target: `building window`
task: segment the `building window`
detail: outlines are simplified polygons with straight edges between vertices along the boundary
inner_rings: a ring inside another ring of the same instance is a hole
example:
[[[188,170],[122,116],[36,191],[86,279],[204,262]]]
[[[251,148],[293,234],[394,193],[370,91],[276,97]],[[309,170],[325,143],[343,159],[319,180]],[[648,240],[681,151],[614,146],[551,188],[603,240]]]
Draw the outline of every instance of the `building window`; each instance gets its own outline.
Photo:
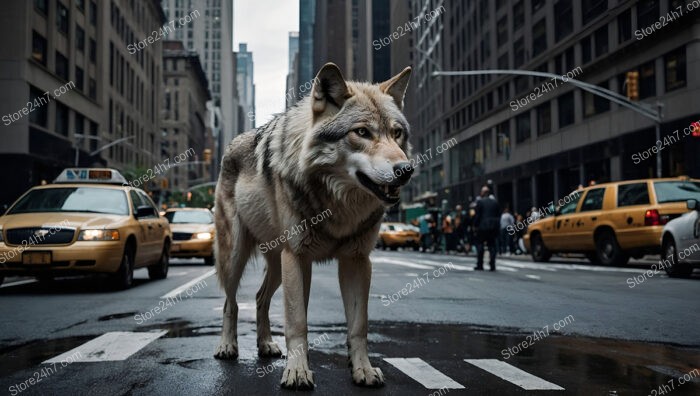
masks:
[[[521,36],[514,44],[514,65],[517,69],[525,63],[525,57],[524,40]]]
[[[74,137],[77,139],[83,138],[83,142],[85,141],[84,136],[80,136],[80,135],[84,135],[84,126],[85,120],[84,116],[76,112],[74,118],[74,135],[79,135]]]
[[[584,116],[587,117],[606,112],[610,110],[610,102],[609,100],[598,95],[595,95],[587,91],[586,91],[583,98],[584,104]],[[604,81],[596,85],[607,89],[609,85],[608,81]]]
[[[97,95],[96,88],[96,83],[95,79],[91,78],[89,78],[89,88],[88,86],[89,92],[89,97],[94,100],[96,100]]]
[[[505,15],[498,20],[497,27],[497,46],[500,47],[508,42],[508,32],[507,15]]]
[[[573,32],[573,19],[572,2],[569,0],[560,0],[555,3],[554,8],[555,34],[555,40],[558,41],[565,37]]]
[[[46,66],[47,52],[47,42],[45,38],[35,31],[33,31],[32,40],[32,58],[36,61],[45,66]]]
[[[76,88],[81,91],[85,90],[84,89],[84,72],[82,68],[76,66],[75,71],[75,78]]]
[[[34,0],[34,5],[35,9],[45,16],[48,14],[48,4],[47,0]]]
[[[642,29],[652,25],[659,21],[659,0],[643,0],[637,3],[637,24],[638,28]]]
[[[85,7],[85,0],[76,0],[76,6],[78,10],[83,11],[84,11]]]
[[[631,10],[628,9],[617,17],[618,31],[618,43],[622,43],[631,39],[632,35]]]
[[[664,56],[665,72],[665,82],[666,92],[668,92],[685,87],[687,82],[686,69],[686,51],[685,46],[669,53]]]
[[[590,62],[592,59],[592,49],[591,36],[586,36],[588,37],[584,37],[581,41],[582,57],[582,64],[586,64]]]
[[[85,32],[83,28],[78,25],[76,25],[76,46],[77,50],[83,52],[85,48]]]
[[[524,22],[524,5],[522,0],[519,0],[513,7],[513,32],[517,31],[521,27],[523,26]]]
[[[532,10],[532,14],[535,14],[539,9],[543,8],[546,2],[546,0],[532,0],[531,2]]]
[[[605,25],[600,28],[594,33],[595,43],[595,57],[599,57],[607,53],[609,48],[608,43],[608,27],[609,26]]]
[[[29,115],[29,119],[31,123],[47,128],[48,112],[48,105],[42,105],[40,106],[36,106],[33,111]],[[39,90],[32,86],[30,89],[30,102],[35,103],[35,102],[44,104],[43,103],[47,102],[46,96]]]
[[[574,123],[575,122],[574,101],[574,95],[573,91],[562,95],[558,98],[558,102],[559,128],[563,128]]]
[[[91,63],[95,64],[96,60],[96,42],[92,37],[89,41],[89,59]]]
[[[537,122],[537,130],[538,136],[542,136],[551,132],[551,101],[541,105],[536,108]]]
[[[543,18],[533,26],[532,38],[533,42],[532,54],[534,58],[535,57],[546,50],[547,43],[546,30],[546,19]]]
[[[600,15],[606,12],[608,8],[608,0],[582,0],[582,25],[585,25]]]
[[[639,98],[644,99],[649,97],[656,96],[656,85],[655,70],[654,61],[652,61],[646,64],[645,64],[640,67],[639,84]]]
[[[521,114],[516,117],[516,143],[520,143],[530,138],[531,134],[530,127],[530,112],[528,111],[522,114]]]
[[[94,26],[96,26],[97,20],[97,6],[96,1],[92,0],[90,1],[89,16],[90,24]]]
[[[97,137],[98,137],[98,125],[97,123],[93,121],[89,121],[90,128],[89,133],[90,131],[90,136]],[[90,151],[94,151],[97,150],[98,140],[96,139],[90,139]]]
[[[511,135],[509,127],[509,121],[505,121],[497,126],[497,153],[500,154],[505,152],[510,145],[510,139]]]
[[[69,66],[68,59],[63,55],[60,52],[56,51],[55,56],[55,71],[57,75],[65,80],[69,80]]]
[[[56,10],[56,24],[58,31],[67,35],[69,27],[69,12],[68,8],[63,5],[60,0],[56,0],[57,7]]]
[[[56,104],[56,122],[55,129],[56,133],[67,137],[69,132],[69,111],[68,107],[58,102]]]

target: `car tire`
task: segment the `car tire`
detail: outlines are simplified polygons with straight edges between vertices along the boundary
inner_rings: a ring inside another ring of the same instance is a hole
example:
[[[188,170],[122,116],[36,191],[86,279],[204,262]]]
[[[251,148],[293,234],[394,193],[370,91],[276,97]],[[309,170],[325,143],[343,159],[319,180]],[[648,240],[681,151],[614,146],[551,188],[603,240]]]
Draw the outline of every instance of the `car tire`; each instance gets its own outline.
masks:
[[[690,276],[694,268],[686,263],[680,263],[674,239],[669,237],[664,239],[662,250],[661,262],[664,263],[666,259],[671,259],[671,265],[665,265],[665,271],[669,277],[680,278],[685,278]]]
[[[148,268],[149,279],[154,280],[158,280],[167,278],[168,271],[169,267],[170,253],[170,243],[166,241],[164,244],[162,253],[158,263],[150,266]]]
[[[205,265],[210,266],[214,266],[215,264],[215,258],[212,254],[212,256],[206,257],[204,258],[205,264]]]
[[[419,251],[420,247],[420,245],[418,244],[414,244],[412,247],[413,251]]]
[[[531,236],[531,245],[532,255],[533,261],[538,262],[547,262],[551,259],[552,253],[545,247],[544,243],[540,234],[535,234]]]
[[[597,252],[587,252],[589,253],[585,253],[586,258],[593,264],[600,264],[600,261],[598,257]]]
[[[382,250],[387,250],[387,246],[383,239],[380,238],[380,245]]]
[[[617,241],[615,234],[609,230],[603,230],[597,237],[595,241],[596,249],[596,254],[600,263],[601,264],[607,266],[625,266],[629,260],[630,256],[623,251],[622,250]]]
[[[133,284],[134,258],[134,250],[132,244],[127,244],[122,257],[121,264],[117,272],[111,275],[111,284],[114,289],[119,290],[124,290],[130,288]]]

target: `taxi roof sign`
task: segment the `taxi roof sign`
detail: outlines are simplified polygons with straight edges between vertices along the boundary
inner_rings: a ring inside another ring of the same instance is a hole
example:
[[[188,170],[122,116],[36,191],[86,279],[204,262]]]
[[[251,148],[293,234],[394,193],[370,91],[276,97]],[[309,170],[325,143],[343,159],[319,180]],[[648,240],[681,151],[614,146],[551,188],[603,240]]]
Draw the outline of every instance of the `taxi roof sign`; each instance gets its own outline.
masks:
[[[119,171],[107,168],[65,168],[62,172],[54,181],[54,183],[98,183],[107,184],[128,185],[127,181]]]

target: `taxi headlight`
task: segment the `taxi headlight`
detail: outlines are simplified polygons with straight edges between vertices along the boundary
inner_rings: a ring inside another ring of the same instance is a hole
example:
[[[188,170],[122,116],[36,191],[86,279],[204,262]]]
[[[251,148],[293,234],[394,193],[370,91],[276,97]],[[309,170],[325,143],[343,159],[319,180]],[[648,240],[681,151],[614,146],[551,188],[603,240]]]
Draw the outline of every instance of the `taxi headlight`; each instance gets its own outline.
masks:
[[[208,240],[212,239],[212,233],[208,232],[203,232],[201,233],[197,233],[194,235],[194,239],[204,240]]]
[[[94,229],[92,230],[88,229],[80,232],[78,239],[80,241],[116,241],[120,239],[119,230],[112,230]]]

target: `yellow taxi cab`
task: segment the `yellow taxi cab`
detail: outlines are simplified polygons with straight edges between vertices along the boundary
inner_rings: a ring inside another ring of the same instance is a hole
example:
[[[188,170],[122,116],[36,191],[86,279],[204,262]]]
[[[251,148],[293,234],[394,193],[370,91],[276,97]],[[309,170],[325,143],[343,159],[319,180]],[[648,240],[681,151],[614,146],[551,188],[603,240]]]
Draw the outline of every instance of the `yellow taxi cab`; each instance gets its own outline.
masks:
[[[420,246],[420,234],[417,228],[408,224],[393,222],[387,222],[381,224],[379,232],[379,237],[377,241],[377,246],[385,250],[388,248],[395,250],[399,247],[410,247],[417,251]]]
[[[592,262],[607,265],[625,265],[631,257],[640,258],[646,254],[660,254],[659,244],[665,224],[689,211],[686,202],[691,199],[700,200],[700,180],[681,177],[674,178],[647,179],[606,183],[592,186],[574,192],[567,197],[564,204],[553,210],[553,214],[536,221],[529,226],[524,241],[534,260],[540,262],[547,262],[553,253],[584,253]]]
[[[172,239],[171,255],[174,257],[185,258],[203,258],[206,265],[214,265],[213,246],[215,233],[214,218],[210,210],[205,208],[173,208],[166,210],[164,217],[169,221],[173,236]]]
[[[133,269],[147,267],[150,279],[165,279],[168,273],[171,233],[168,221],[159,215],[155,204],[145,192],[129,185],[117,170],[96,168],[70,168],[64,170],[52,184],[34,187],[19,198],[0,219],[0,282],[7,276],[35,276],[40,279],[51,279],[55,276],[97,273],[109,273],[112,286],[118,289],[127,289],[133,284]]]

